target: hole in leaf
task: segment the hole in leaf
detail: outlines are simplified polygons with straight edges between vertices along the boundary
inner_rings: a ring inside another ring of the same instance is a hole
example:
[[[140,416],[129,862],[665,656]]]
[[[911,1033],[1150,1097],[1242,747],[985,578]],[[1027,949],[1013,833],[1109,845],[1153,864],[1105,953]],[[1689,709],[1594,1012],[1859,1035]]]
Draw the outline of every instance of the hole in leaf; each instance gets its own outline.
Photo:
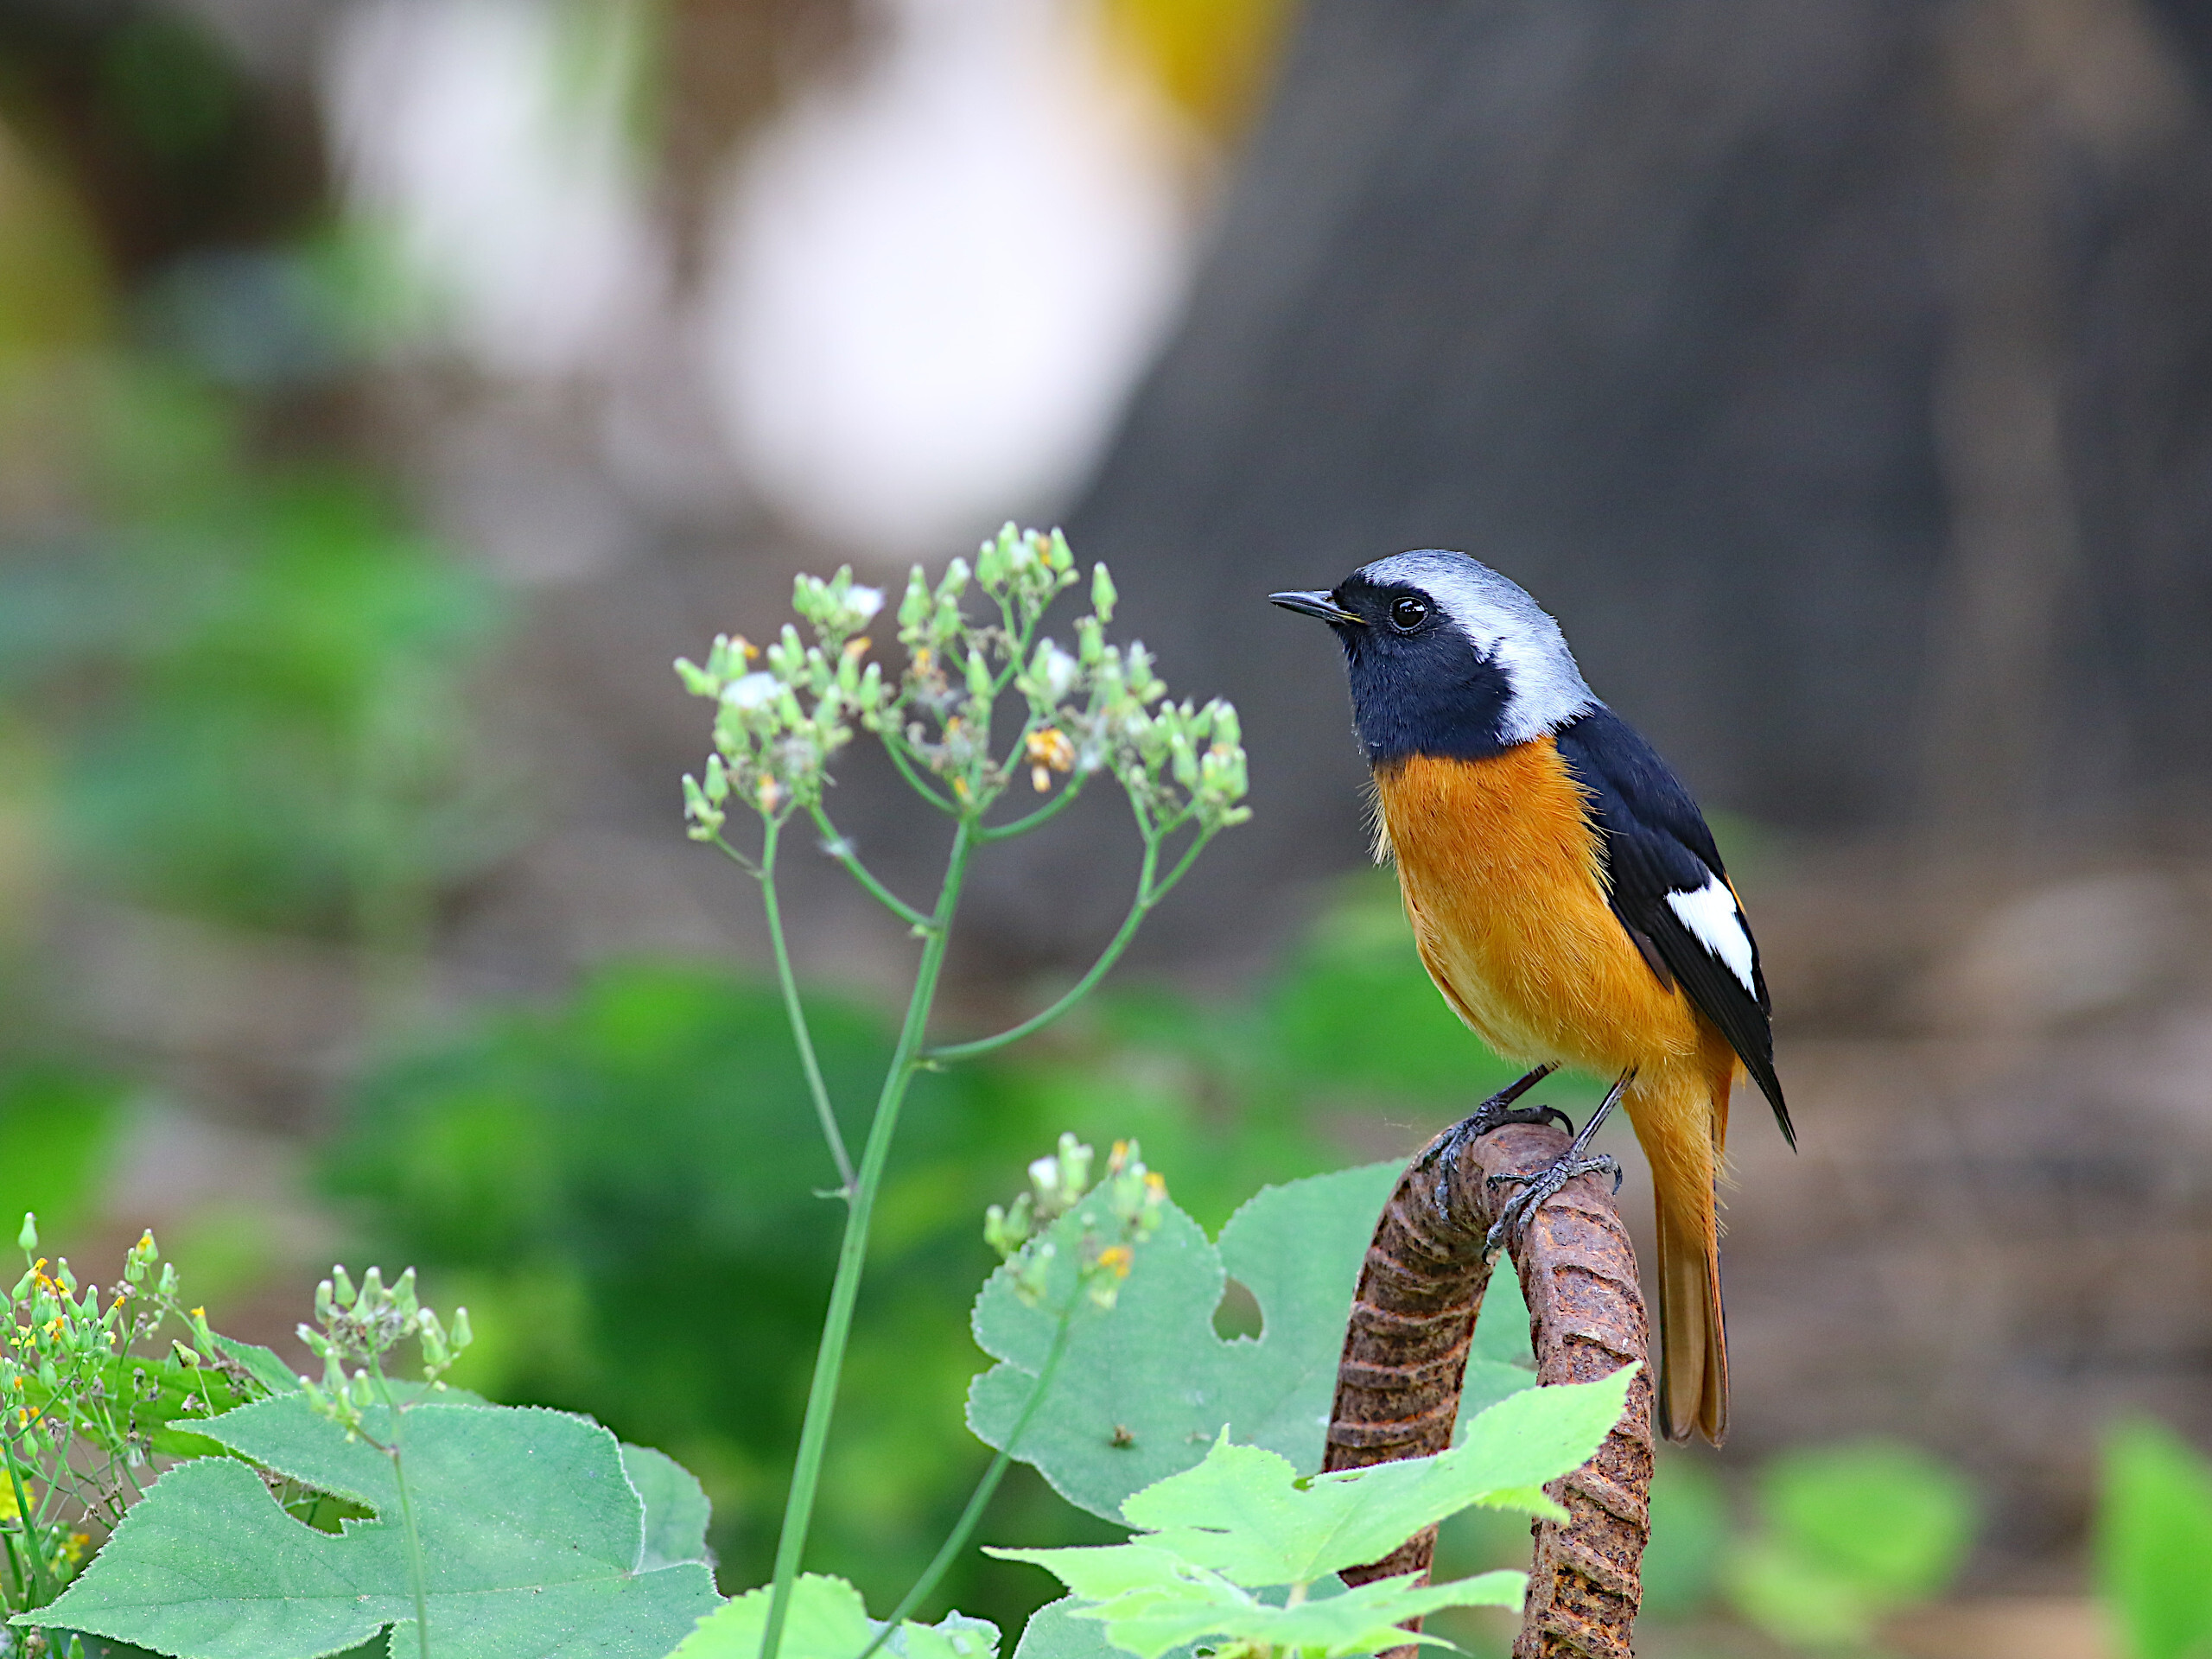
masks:
[[[1214,1313],[1212,1323],[1217,1332],[1224,1340],[1257,1339],[1262,1332],[1263,1319],[1255,1294],[1239,1281],[1229,1279],[1221,1300]]]

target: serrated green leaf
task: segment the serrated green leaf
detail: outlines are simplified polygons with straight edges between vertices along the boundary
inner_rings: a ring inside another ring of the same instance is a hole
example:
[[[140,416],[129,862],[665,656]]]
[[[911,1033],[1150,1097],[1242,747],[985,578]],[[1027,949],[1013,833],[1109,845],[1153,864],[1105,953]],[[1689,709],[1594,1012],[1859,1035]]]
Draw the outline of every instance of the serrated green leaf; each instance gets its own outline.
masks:
[[[1169,1205],[1159,1232],[1141,1247],[1112,1314],[1078,1313],[1064,1360],[1015,1451],[1071,1503],[1112,1520],[1129,1494],[1197,1463],[1225,1426],[1238,1441],[1279,1452],[1303,1469],[1319,1466],[1351,1292],[1378,1216],[1403,1166],[1381,1164],[1264,1189],[1231,1217],[1216,1246],[1185,1213]],[[1001,1446],[1027,1402],[1053,1338],[1058,1310],[1074,1294],[1079,1239],[1086,1224],[1108,1233],[1113,1226],[1092,1213],[1095,1198],[1054,1224],[1056,1254],[1041,1306],[1025,1304],[1005,1268],[987,1281],[972,1316],[976,1341],[1001,1363],[974,1379],[967,1410],[970,1428],[988,1444]],[[1252,1291],[1265,1322],[1259,1338],[1223,1341],[1211,1323],[1230,1276]]]
[[[1185,1578],[1178,1556],[1139,1541],[1120,1545],[1026,1548],[985,1547],[984,1553],[993,1557],[1043,1567],[1058,1577],[1073,1595],[1087,1602],[1101,1602],[1146,1589],[1173,1588]]]
[[[705,1536],[711,1520],[711,1504],[698,1480],[670,1457],[656,1450],[625,1443],[620,1448],[623,1469],[640,1497],[644,1510],[644,1545],[639,1565],[643,1570],[683,1562],[710,1563]]]
[[[1585,1463],[1620,1418],[1634,1366],[1598,1382],[1522,1390],[1486,1410],[1471,1424],[1461,1444],[1438,1455],[1300,1479],[1292,1464],[1263,1449],[1217,1441],[1198,1466],[1136,1493],[1123,1506],[1124,1519],[1148,1535],[1135,1541],[1250,1586],[1310,1583],[1324,1574],[1380,1559],[1418,1531],[1473,1504],[1560,1515],[1541,1487]]]
[[[1074,1617],[1100,1621],[1113,1645],[1145,1659],[1156,1659],[1178,1644],[1240,1642],[1338,1656],[1372,1653],[1410,1642],[1451,1646],[1432,1635],[1410,1636],[1400,1627],[1404,1621],[1449,1606],[1484,1605],[1518,1607],[1525,1595],[1526,1574],[1501,1570],[1440,1586],[1420,1586],[1412,1574],[1371,1582],[1329,1597],[1305,1600],[1294,1606],[1274,1606],[1237,1594],[1232,1586],[1197,1583],[1179,1600],[1126,1599],[1122,1602],[1075,1611]]]
[[[131,1511],[85,1573],[35,1621],[104,1635],[187,1659],[302,1659],[361,1645],[384,1627],[411,1624],[416,1616],[391,1459],[316,1414],[302,1394],[266,1400],[208,1422],[203,1432],[247,1459],[374,1510],[378,1519],[351,1523],[337,1536],[315,1531],[283,1512],[255,1471],[232,1459],[203,1459],[169,1471]],[[696,1562],[640,1571],[645,1515],[612,1434],[588,1420],[556,1412],[445,1402],[406,1412],[403,1456],[424,1558],[432,1642],[442,1659],[608,1659],[668,1652],[716,1602],[709,1573]],[[383,1412],[371,1413],[367,1432],[387,1440],[392,1425]]]
[[[781,1659],[854,1659],[883,1626],[868,1617],[861,1593],[847,1580],[808,1573],[796,1580],[779,1649]],[[765,1586],[744,1592],[714,1611],[677,1647],[669,1659],[757,1659],[765,1634],[772,1591]],[[953,1611],[934,1626],[906,1620],[885,1644],[885,1650],[902,1659],[995,1659],[1001,1638],[995,1624]]]
[[[216,1332],[210,1332],[214,1346],[226,1357],[242,1368],[259,1384],[273,1395],[299,1391],[301,1385],[298,1377],[274,1351],[264,1346],[245,1344]]]
[[[1012,1659],[1120,1659],[1121,1650],[1114,1648],[1099,1621],[1075,1616],[1083,1603],[1072,1594],[1043,1606],[1029,1618]],[[1169,1659],[1187,1659],[1188,1647],[1170,1650]]]
[[[987,1550],[992,1556],[1042,1566],[1059,1578],[1074,1597],[1060,1618],[1103,1621],[1112,1646],[1148,1659],[1183,1644],[1243,1643],[1343,1656],[1401,1644],[1403,1621],[1446,1605],[1518,1605],[1524,1576],[1504,1572],[1439,1586],[1417,1586],[1411,1576],[1370,1583],[1338,1595],[1307,1593],[1343,1569],[1378,1560],[1421,1530],[1476,1503],[1559,1515],[1541,1487],[1584,1464],[1620,1419],[1635,1366],[1596,1382],[1520,1390],[1475,1418],[1460,1445],[1436,1456],[1302,1478],[1290,1461],[1263,1447],[1234,1445],[1224,1431],[1197,1466],[1155,1483],[1124,1503],[1123,1517],[1141,1533],[1124,1546]],[[1080,1652],[1081,1644],[1063,1630],[1052,1643]],[[1262,1592],[1289,1586],[1280,1605]]]

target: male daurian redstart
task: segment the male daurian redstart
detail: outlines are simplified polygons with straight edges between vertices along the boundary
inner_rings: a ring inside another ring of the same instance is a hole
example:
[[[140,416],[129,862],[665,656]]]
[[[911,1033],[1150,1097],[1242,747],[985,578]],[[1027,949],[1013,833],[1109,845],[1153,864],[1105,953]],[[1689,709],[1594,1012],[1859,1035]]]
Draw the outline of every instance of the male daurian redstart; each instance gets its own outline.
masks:
[[[1618,1166],[1587,1155],[1592,1136],[1616,1103],[1624,1104],[1653,1172],[1657,1222],[1661,1423],[1670,1439],[1725,1436],[1728,1390],[1715,1207],[1732,1084],[1740,1061],[1796,1143],[1772,1058],[1770,1004],[1753,939],[1709,830],[1689,793],[1646,741],[1591,694],[1556,624],[1521,588],[1463,553],[1424,550],[1370,563],[1330,591],[1275,593],[1273,603],[1329,622],[1346,656],[1357,734],[1376,784],[1378,855],[1393,855],[1421,959],[1450,1006],[1500,1054],[1536,1069],[1460,1126],[1465,1137],[1555,1112],[1511,1105],[1527,1088],[1562,1063],[1618,1079],[1562,1159],[1516,1194],[1496,1237],[1518,1228],[1573,1176]]]

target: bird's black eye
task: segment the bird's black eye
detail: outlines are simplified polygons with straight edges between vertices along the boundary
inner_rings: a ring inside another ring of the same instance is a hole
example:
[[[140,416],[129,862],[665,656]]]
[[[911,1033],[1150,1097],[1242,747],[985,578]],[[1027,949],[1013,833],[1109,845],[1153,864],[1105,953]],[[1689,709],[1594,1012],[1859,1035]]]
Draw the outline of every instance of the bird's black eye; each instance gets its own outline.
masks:
[[[1428,619],[1430,606],[1421,599],[1408,596],[1398,599],[1390,607],[1389,615],[1391,625],[1397,631],[1405,633],[1414,632]]]

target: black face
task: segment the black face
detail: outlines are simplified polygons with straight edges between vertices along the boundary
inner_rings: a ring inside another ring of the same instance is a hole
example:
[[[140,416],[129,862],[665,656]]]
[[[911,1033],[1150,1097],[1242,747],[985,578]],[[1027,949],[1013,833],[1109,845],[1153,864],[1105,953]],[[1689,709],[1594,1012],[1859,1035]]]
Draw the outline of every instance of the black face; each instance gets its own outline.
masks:
[[[1376,584],[1355,575],[1326,595],[1279,594],[1274,602],[1328,621],[1345,651],[1357,734],[1371,766],[1419,754],[1470,760],[1496,755],[1509,747],[1499,733],[1512,690],[1500,667],[1482,655],[1429,594],[1408,584]]]

